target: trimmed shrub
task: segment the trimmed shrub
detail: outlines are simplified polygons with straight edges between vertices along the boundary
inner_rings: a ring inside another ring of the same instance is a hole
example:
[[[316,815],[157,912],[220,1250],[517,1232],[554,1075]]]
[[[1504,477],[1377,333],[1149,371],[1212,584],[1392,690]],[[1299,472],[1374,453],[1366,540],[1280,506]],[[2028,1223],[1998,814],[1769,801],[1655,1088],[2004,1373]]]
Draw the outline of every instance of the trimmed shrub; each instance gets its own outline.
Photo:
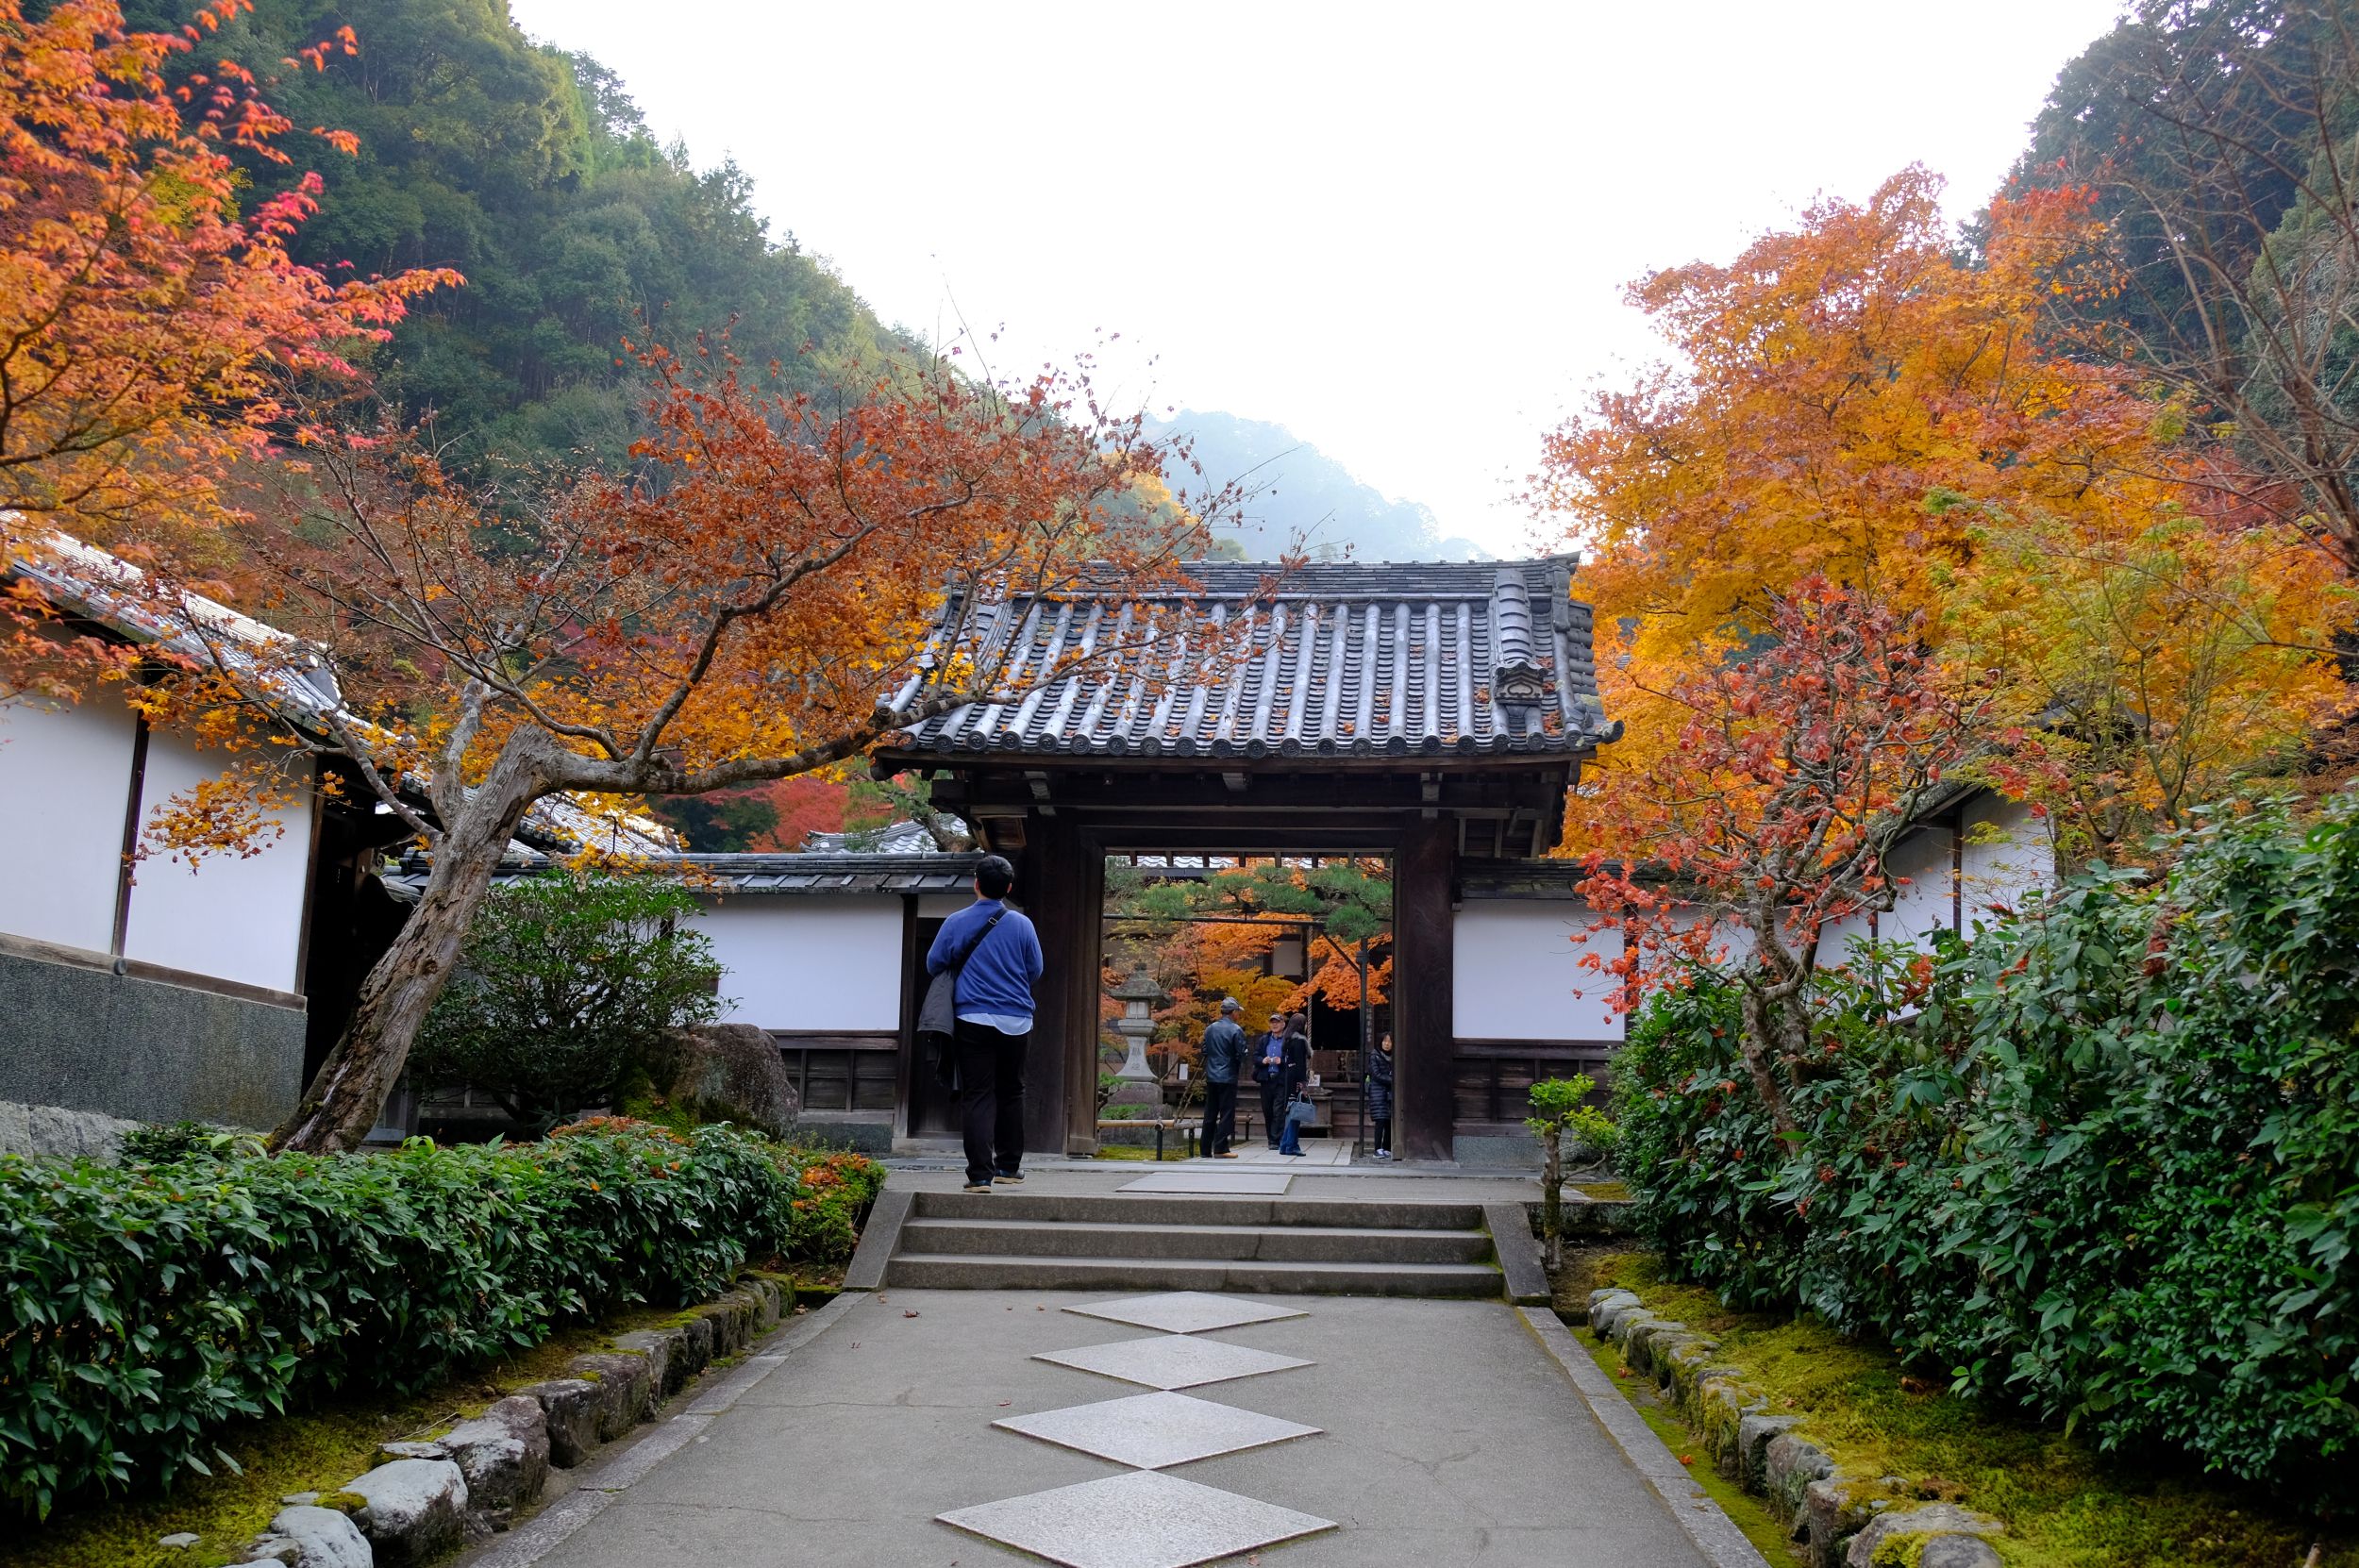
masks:
[[[471,1363],[539,1343],[556,1326],[633,1303],[681,1304],[723,1291],[746,1260],[791,1249],[799,1189],[793,1156],[754,1136],[719,1126],[687,1136],[610,1120],[531,1144],[440,1147],[419,1139],[393,1152],[332,1156],[234,1154],[202,1143],[186,1159],[119,1167],[0,1158],[0,1494],[33,1514],[74,1493],[171,1479],[226,1460],[213,1439],[223,1426],[337,1388],[416,1391]]]
[[[711,1021],[724,1008],[717,993],[724,972],[712,956],[711,941],[694,926],[698,903],[681,887],[640,878],[577,875],[560,871],[496,886],[469,929],[461,964],[429,1013],[409,1061],[413,1081],[483,1091],[535,1134],[586,1107],[614,1106],[638,1064],[659,1048],[670,1029]]]
[[[2351,1500],[2329,1481],[2359,1457],[2359,797],[2344,794],[2306,824],[2271,810],[2185,834],[2163,880],[2101,869],[2069,882],[2036,909],[1932,957],[1868,948],[1820,984],[1814,1058],[1793,1071],[1799,1144],[1782,1147],[1738,1065],[1733,993],[1709,976],[1648,1002],[1615,1064],[1623,1175],[1638,1195],[1637,1219],[1675,1270],[1740,1306],[1806,1306],[1844,1328],[1875,1331],[1970,1394],[2006,1400],[2091,1429],[2105,1447],[2177,1447],[2218,1471]]]

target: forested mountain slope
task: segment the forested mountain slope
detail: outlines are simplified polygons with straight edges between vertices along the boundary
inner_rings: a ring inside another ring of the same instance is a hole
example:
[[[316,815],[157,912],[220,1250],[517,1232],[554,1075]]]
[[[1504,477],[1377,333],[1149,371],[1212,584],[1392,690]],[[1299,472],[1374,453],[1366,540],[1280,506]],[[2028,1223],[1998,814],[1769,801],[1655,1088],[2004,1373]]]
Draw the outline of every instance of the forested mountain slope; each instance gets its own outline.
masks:
[[[623,340],[652,334],[675,347],[734,321],[732,348],[754,365],[777,359],[789,384],[811,388],[877,357],[909,350],[828,267],[765,228],[748,178],[732,164],[698,171],[682,148],[659,146],[615,75],[595,61],[535,44],[515,26],[502,0],[269,0],[193,55],[195,62],[224,55],[279,79],[267,94],[297,125],[345,128],[360,137],[359,154],[347,157],[311,139],[289,138],[294,168],[256,165],[257,188],[277,189],[310,167],[326,183],[320,210],[297,239],[298,259],[374,274],[415,266],[455,266],[468,281],[415,310],[378,362],[379,382],[413,411],[434,410],[439,434],[463,459],[492,452],[525,462],[580,452],[613,458],[627,442],[636,367],[617,362]],[[349,25],[359,53],[330,57],[326,72],[286,69],[281,58]],[[175,27],[187,19],[180,0],[134,0],[125,8],[134,26]]]

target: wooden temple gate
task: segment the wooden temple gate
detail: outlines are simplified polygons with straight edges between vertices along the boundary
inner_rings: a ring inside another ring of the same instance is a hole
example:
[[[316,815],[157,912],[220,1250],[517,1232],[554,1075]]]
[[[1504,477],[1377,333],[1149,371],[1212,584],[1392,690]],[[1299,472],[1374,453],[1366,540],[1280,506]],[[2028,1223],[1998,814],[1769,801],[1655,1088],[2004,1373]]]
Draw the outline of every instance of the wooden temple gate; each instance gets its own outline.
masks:
[[[1450,1159],[1468,1123],[1461,1092],[1470,1075],[1498,1076],[1497,1043],[1456,1039],[1453,967],[1464,868],[1542,858],[1558,842],[1565,796],[1598,745],[1616,738],[1596,697],[1589,608],[1572,599],[1570,558],[1503,563],[1315,563],[1297,568],[1265,592],[1264,567],[1215,561],[1190,567],[1196,590],[1143,604],[1115,592],[1017,607],[1004,617],[1018,669],[1052,659],[1120,617],[1154,612],[1222,626],[1246,653],[1198,683],[1106,659],[1015,704],[969,707],[928,722],[878,758],[878,771],[926,770],[938,804],[967,818],[982,846],[1016,862],[1020,902],[1037,925],[1047,959],[1028,1072],[1029,1142],[1036,1148],[1095,1153],[1100,934],[1106,857],[1111,854],[1385,855],[1393,862],[1397,1148],[1412,1159]]]

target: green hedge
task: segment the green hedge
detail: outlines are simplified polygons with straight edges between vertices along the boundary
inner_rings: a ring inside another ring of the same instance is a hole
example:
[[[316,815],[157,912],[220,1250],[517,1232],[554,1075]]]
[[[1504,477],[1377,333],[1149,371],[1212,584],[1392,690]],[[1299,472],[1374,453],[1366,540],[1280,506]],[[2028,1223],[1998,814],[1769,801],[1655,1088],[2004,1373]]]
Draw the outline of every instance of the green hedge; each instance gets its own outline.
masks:
[[[44,1514],[60,1496],[205,1472],[224,1458],[214,1439],[224,1426],[332,1388],[415,1391],[470,1364],[542,1341],[557,1326],[631,1303],[683,1304],[725,1290],[746,1260],[795,1249],[799,1184],[793,1156],[757,1137],[721,1126],[683,1136],[629,1123],[596,1123],[533,1144],[438,1147],[420,1139],[398,1151],[329,1157],[194,1152],[175,1161],[121,1166],[0,1159],[0,1495],[23,1511]]]
[[[2166,879],[2104,870],[2068,883],[2036,910],[1932,958],[1871,949],[1822,981],[1813,1058],[1792,1076],[1799,1143],[1782,1146],[1739,1065],[1734,995],[1712,976],[1650,1000],[1615,1063],[1624,1175],[1638,1197],[1637,1219],[1675,1269],[1739,1306],[1811,1308],[1843,1328],[1873,1331],[1969,1393],[2086,1426],[2109,1448],[2179,1448],[2217,1470],[2342,1498],[2359,1448],[2359,800],[2344,794],[2303,824],[2268,811],[2187,834]]]

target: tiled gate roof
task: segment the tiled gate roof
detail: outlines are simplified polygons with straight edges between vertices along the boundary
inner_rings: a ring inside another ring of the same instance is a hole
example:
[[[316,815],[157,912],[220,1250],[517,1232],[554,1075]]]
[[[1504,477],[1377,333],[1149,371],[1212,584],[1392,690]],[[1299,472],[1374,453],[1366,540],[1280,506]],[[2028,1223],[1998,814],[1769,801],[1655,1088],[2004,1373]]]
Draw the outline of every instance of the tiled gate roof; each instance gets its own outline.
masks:
[[[974,704],[918,725],[894,751],[906,755],[1313,757],[1582,753],[1618,734],[1597,702],[1590,608],[1571,599],[1568,559],[1500,563],[1313,563],[1295,568],[1266,592],[1273,567],[1215,561],[1190,566],[1195,591],[1133,599],[1117,590],[1018,606],[1001,618],[1015,625],[1010,683],[1106,638],[1135,642],[1156,627],[1152,648],[1098,662],[1011,704]],[[1176,654],[1181,634],[1197,650],[1226,639],[1236,655],[1208,676]]]

